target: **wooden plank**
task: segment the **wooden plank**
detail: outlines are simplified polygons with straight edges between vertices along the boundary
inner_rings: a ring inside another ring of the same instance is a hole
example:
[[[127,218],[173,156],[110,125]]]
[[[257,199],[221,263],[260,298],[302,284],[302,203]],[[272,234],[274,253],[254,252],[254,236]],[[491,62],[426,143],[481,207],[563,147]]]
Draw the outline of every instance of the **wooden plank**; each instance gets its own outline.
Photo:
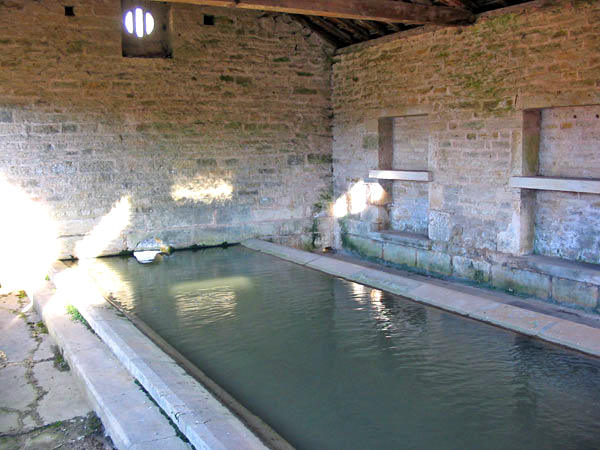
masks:
[[[510,177],[509,182],[510,187],[526,189],[543,190],[584,193],[600,194],[600,179],[559,178],[549,177]]]
[[[361,20],[358,20],[357,23],[361,26],[366,29],[372,34],[378,37],[383,36],[387,34],[391,31],[387,31],[384,27],[379,25],[379,24]],[[394,31],[398,31],[399,29],[397,26],[397,30],[392,30]]]
[[[343,42],[347,44],[351,44],[356,42],[352,36],[344,31],[335,27],[333,24],[324,19],[320,17],[310,16],[312,17],[307,17],[308,20]]]
[[[414,181],[425,182],[431,182],[431,173],[427,171],[412,171],[390,170],[369,170],[369,178],[392,180]]]
[[[369,40],[371,37],[368,32],[359,26],[348,19],[328,18],[328,20],[332,22],[340,28],[348,32],[353,36],[359,41]]]
[[[172,3],[186,3],[198,5],[236,8],[243,9],[262,10],[295,14],[388,22],[449,25],[459,25],[472,24],[477,16],[466,10],[441,6],[428,6],[389,0],[166,0]]]

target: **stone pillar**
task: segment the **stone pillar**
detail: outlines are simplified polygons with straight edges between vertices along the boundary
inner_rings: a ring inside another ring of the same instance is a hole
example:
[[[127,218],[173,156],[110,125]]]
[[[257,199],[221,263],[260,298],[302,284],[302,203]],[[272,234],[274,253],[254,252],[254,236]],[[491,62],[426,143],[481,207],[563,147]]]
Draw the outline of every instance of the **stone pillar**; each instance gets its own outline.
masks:
[[[511,176],[534,176],[538,175],[541,120],[541,109],[532,109],[522,111],[522,131],[513,133],[513,139]],[[513,224],[514,242],[512,246],[512,253],[523,255],[532,253],[535,233],[535,202],[536,194],[535,190],[521,189],[519,202],[514,213]],[[499,248],[500,251],[505,251],[509,248]]]

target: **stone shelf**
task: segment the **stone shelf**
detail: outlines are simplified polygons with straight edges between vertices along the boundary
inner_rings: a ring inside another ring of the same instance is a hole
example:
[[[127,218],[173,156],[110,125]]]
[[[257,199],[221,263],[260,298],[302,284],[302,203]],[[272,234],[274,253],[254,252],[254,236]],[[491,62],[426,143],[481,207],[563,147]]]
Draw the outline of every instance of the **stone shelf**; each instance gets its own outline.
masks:
[[[414,181],[421,182],[431,182],[431,173],[428,171],[413,171],[391,170],[369,170],[369,178],[392,180]]]
[[[545,190],[571,192],[586,193],[600,194],[600,179],[588,179],[566,178],[543,177],[537,176],[535,177],[510,177],[509,186],[517,188],[541,190]]]

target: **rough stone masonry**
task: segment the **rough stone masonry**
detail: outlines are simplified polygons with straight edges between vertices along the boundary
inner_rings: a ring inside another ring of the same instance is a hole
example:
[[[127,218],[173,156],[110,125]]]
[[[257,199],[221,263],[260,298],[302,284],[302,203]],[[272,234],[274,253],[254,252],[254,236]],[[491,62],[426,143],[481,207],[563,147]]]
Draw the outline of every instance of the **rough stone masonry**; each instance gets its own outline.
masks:
[[[338,245],[366,256],[438,275],[466,278],[523,294],[594,308],[598,306],[600,247],[600,195],[571,192],[537,191],[509,187],[510,176],[543,176],[600,179],[600,3],[594,1],[533,3],[484,14],[472,27],[432,28],[404,33],[401,39],[384,38],[374,43],[359,44],[339,51],[334,61],[333,76],[334,139],[333,143],[334,197],[352,202],[352,188],[358,183],[377,183],[369,178],[369,170],[377,169],[386,137],[381,124],[393,118],[400,142],[394,137],[394,170],[429,170],[432,181],[425,184],[401,181],[388,188],[390,224],[373,210],[384,208],[373,201],[364,211],[345,214],[337,222]],[[416,121],[428,135],[427,156],[415,167],[414,156],[423,152],[420,142],[412,143]],[[407,156],[406,146],[414,145],[416,151]],[[533,254],[540,258],[521,257]]]
[[[249,236],[277,236],[294,244],[310,241],[315,203],[331,190],[331,108],[330,101],[331,47],[288,16],[172,4],[172,58],[124,58],[121,49],[122,10],[119,0],[81,0],[70,2],[75,16],[66,16],[63,2],[14,0],[0,3],[0,179],[22,190],[33,203],[42,205],[57,228],[61,257],[116,253],[133,249],[138,241],[154,235],[177,247],[235,242]],[[204,25],[204,14],[212,16],[214,25]]]

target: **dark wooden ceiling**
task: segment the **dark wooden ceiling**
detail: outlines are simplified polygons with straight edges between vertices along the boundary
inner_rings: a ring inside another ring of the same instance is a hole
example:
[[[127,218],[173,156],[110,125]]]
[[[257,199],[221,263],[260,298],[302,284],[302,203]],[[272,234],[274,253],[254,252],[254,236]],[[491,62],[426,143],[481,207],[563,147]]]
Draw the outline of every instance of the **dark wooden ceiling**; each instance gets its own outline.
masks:
[[[320,35],[338,48],[342,48],[354,44],[363,42],[398,32],[422,26],[422,24],[395,22],[384,22],[380,21],[325,17],[297,14],[293,16],[299,21]],[[431,6],[445,6],[465,10],[477,14],[492,10],[523,3],[530,0],[415,0],[411,1],[407,0],[403,2]],[[392,0],[401,2],[402,0]]]
[[[530,0],[165,0],[169,2],[181,2],[202,5],[242,9],[260,10],[290,14],[305,25],[339,48],[381,37],[412,28],[429,24],[448,26],[468,25],[475,22],[477,14],[488,11],[526,2]]]

